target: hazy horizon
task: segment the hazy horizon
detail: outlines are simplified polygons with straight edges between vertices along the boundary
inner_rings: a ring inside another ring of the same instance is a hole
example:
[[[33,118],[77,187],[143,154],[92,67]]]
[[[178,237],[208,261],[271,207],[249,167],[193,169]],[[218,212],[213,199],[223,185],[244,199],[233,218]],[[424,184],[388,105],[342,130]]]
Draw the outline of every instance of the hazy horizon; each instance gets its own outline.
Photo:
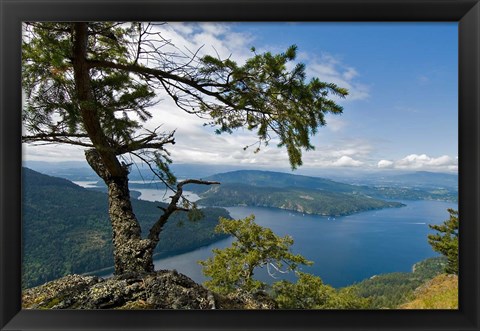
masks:
[[[213,173],[225,172],[243,170],[251,170],[281,172],[295,175],[314,176],[318,176],[322,174],[329,175],[333,175],[333,177],[352,177],[371,174],[371,175],[380,174],[391,175],[418,173],[434,173],[452,175],[458,175],[458,171],[436,171],[416,169],[366,169],[326,168],[318,168],[300,167],[292,172],[291,168],[268,166],[242,165],[208,164],[204,163],[200,164],[192,163],[174,163],[170,166],[175,174],[176,168],[189,168],[194,167],[200,170],[211,168]],[[71,169],[82,168],[92,170],[86,161],[47,161],[23,160],[23,166],[34,169],[56,169],[59,167],[63,167]],[[150,171],[149,169],[139,164],[139,168],[143,171]],[[132,173],[138,172],[138,168],[134,167]]]

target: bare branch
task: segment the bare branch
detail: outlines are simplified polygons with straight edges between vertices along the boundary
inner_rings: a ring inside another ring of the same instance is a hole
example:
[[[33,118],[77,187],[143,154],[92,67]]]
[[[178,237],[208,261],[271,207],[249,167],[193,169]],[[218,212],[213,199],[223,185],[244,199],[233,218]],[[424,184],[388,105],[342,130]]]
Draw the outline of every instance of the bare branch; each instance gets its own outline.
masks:
[[[88,135],[83,134],[49,133],[43,133],[35,135],[22,136],[22,143],[45,142],[48,144],[53,143],[63,143],[91,148],[94,147],[93,144],[84,142],[79,140],[73,140],[70,138],[88,138]]]
[[[62,137],[73,138],[88,138],[88,134],[78,134],[60,133],[42,133],[40,134],[28,136],[22,136],[22,140],[32,140],[36,139],[54,137],[58,138]]]
[[[177,211],[189,211],[189,209],[182,207],[177,206],[178,202],[182,196],[183,192],[183,185],[193,184],[208,185],[221,184],[218,182],[212,181],[208,181],[193,179],[187,179],[177,184],[177,189],[175,194],[171,198],[170,202],[166,208],[161,208],[164,212],[152,227],[149,232],[148,239],[150,239],[155,246],[159,240],[159,235],[171,214]]]
[[[138,158],[146,164],[149,168],[152,173],[169,189],[173,191],[174,191],[174,189],[157,171],[157,170],[152,167],[151,163],[152,161],[144,157],[139,154],[132,151],[130,153]]]
[[[188,179],[181,182],[177,185],[177,188],[180,189],[185,185],[191,184],[208,185],[221,184],[220,182],[214,181],[209,181],[194,179]]]
[[[127,153],[131,153],[139,150],[150,149],[163,149],[164,145],[169,144],[175,144],[175,137],[174,139],[175,130],[169,133],[161,135],[156,133],[155,131],[149,133],[148,135],[141,139],[131,141],[115,148],[116,155],[119,155]]]

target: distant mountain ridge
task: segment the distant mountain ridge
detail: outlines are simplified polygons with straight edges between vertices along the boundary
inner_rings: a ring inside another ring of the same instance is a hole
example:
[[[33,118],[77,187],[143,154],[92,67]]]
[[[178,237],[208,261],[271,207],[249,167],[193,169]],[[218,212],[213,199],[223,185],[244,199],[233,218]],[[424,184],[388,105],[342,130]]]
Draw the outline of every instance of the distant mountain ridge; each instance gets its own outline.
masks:
[[[352,192],[352,186],[348,184],[333,181],[325,178],[290,174],[279,172],[256,170],[238,170],[214,175],[206,178],[208,180],[213,180],[221,182],[223,184],[239,183],[248,185],[261,187],[282,188],[294,187],[295,188],[303,188],[339,192]],[[207,191],[208,187],[198,189],[197,186],[196,192]]]
[[[457,201],[458,197],[458,193],[454,190],[442,189],[426,189],[390,186],[377,186],[355,185],[335,181],[325,178],[290,174],[278,172],[257,170],[239,170],[214,175],[204,178],[208,180],[218,181],[223,184],[236,184],[249,185],[253,188],[258,187],[266,187],[274,189],[291,189],[289,188],[314,190],[328,192],[362,195],[378,199],[419,200],[430,200]],[[191,190],[198,194],[205,194],[211,187],[192,186]]]
[[[341,183],[322,178],[297,175],[268,171],[249,170],[241,170],[209,176],[205,179],[219,182],[222,184],[207,188],[197,186],[190,189],[200,195],[201,199],[197,201],[200,205],[225,207],[232,206],[257,206],[278,208],[303,213],[327,216],[340,216],[370,210],[405,206],[401,203],[381,200],[364,193],[368,188]]]
[[[331,180],[337,182],[348,183],[358,185],[400,187],[404,186],[412,188],[442,188],[456,190],[458,191],[458,173],[451,173],[424,171],[390,170],[372,171],[359,171],[355,169],[325,169],[299,168],[296,175],[302,175],[307,177],[322,178]],[[56,162],[34,161],[26,161],[25,166],[42,173],[64,178],[75,181],[88,180],[98,180],[98,177],[85,161]],[[256,170],[263,171],[250,166],[243,166],[239,169],[238,166],[216,164],[201,164],[175,163],[171,165],[172,171],[180,178],[202,178],[222,173],[233,172],[237,170]],[[133,168],[130,176],[130,180],[144,180],[147,182],[153,179],[150,170],[140,166]],[[289,169],[275,169],[273,166],[266,171],[274,172],[287,173]]]

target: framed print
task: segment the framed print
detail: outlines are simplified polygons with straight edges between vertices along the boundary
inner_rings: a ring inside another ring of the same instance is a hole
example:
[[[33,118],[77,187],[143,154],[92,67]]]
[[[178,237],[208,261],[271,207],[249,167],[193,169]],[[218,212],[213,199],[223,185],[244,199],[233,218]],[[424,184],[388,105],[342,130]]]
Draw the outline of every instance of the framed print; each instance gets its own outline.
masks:
[[[270,329],[282,330],[325,329],[414,329],[479,330],[479,133],[480,6],[477,1],[430,0],[426,1],[127,1],[1,1],[2,14],[1,33],[1,224],[0,324],[1,330],[65,330]]]

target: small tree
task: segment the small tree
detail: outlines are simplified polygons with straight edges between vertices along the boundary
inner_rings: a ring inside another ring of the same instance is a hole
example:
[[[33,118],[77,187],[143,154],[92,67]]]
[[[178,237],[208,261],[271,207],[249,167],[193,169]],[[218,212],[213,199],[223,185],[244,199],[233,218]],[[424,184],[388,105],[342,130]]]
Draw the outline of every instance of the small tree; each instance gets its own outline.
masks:
[[[252,293],[259,290],[267,288],[266,284],[254,278],[254,272],[256,268],[267,268],[270,274],[277,273],[295,272],[298,277],[296,284],[283,280],[273,284],[273,298],[280,308],[293,309],[343,309],[368,308],[368,299],[358,297],[352,289],[347,288],[338,291],[322,282],[320,277],[307,273],[298,270],[299,265],[312,265],[314,262],[309,261],[299,254],[295,255],[290,251],[290,247],[293,243],[293,239],[289,236],[279,237],[270,229],[255,224],[253,215],[244,219],[237,220],[221,219],[215,231],[230,234],[236,239],[231,246],[224,249],[213,249],[213,257],[199,262],[203,267],[203,273],[212,279],[205,282],[205,286],[218,293],[227,294],[240,290]]]
[[[280,148],[285,146],[292,169],[302,164],[302,151],[313,149],[310,138],[325,123],[324,114],[329,113],[340,114],[343,108],[330,98],[331,94],[345,97],[348,90],[315,78],[306,81],[305,66],[301,63],[289,65],[296,57],[296,47],[292,46],[280,54],[264,53],[259,55],[252,49],[253,55],[242,66],[231,60],[211,56],[197,57],[198,52],[181,52],[162,36],[160,24],[113,22],[26,22],[24,26],[24,39],[22,45],[22,87],[27,98],[22,114],[25,133],[21,140],[25,143],[66,144],[84,147],[86,161],[108,187],[109,214],[113,232],[115,274],[154,271],[153,251],[158,244],[163,227],[174,212],[193,210],[195,206],[183,197],[184,185],[215,183],[192,179],[178,182],[169,168],[171,161],[169,150],[175,143],[174,131],[161,132],[159,128],[150,128],[145,124],[154,116],[160,118],[167,116],[161,109],[153,112],[151,107],[160,101],[159,93],[172,99],[180,110],[203,118],[220,133],[243,128],[256,132],[259,145],[268,143],[272,137],[278,138]],[[174,192],[167,207],[162,209],[156,222],[144,237],[131,203],[128,180],[131,162],[144,162],[161,181]]]
[[[451,274],[458,274],[459,263],[458,256],[458,251],[459,221],[458,212],[452,209],[448,209],[450,216],[442,225],[429,225],[430,228],[439,232],[435,234],[429,234],[428,239],[429,243],[436,252],[438,252],[447,257],[448,261],[445,271]]]
[[[273,284],[274,296],[279,308],[288,309],[355,309],[368,308],[370,301],[365,298],[359,297],[353,289],[347,288],[337,290],[330,286],[323,284],[321,278],[317,276],[308,273],[298,272],[298,279],[296,283],[292,283],[284,280]]]
[[[298,273],[299,278],[295,284],[288,281],[280,281],[275,283],[273,287],[275,294],[275,299],[279,307],[279,308],[292,309],[310,309],[324,306],[332,295],[334,289],[323,284],[321,278],[307,273]]]
[[[236,239],[231,246],[224,249],[213,249],[214,256],[199,262],[203,267],[203,273],[212,279],[205,282],[205,286],[218,293],[227,294],[238,289],[249,292],[253,292],[265,288],[266,284],[253,278],[255,268],[267,268],[269,273],[295,271],[299,265],[309,265],[313,264],[302,256],[291,253],[290,248],[294,241],[290,236],[280,237],[275,235],[271,229],[259,226],[254,221],[255,217],[252,215],[244,219],[232,220],[221,218],[216,231],[232,235]]]

